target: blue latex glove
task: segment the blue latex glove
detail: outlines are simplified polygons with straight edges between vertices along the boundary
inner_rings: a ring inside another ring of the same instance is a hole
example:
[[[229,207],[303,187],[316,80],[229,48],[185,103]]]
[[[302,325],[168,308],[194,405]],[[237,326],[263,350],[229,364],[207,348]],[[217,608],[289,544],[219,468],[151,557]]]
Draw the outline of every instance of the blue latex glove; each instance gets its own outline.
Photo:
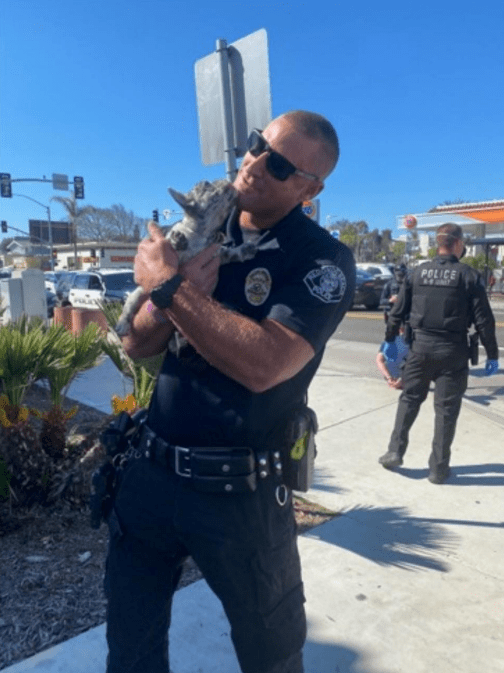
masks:
[[[392,362],[396,360],[397,356],[397,345],[393,342],[385,342],[383,347],[382,352],[385,358],[388,362]]]
[[[490,376],[494,374],[498,371],[499,367],[499,365],[498,360],[494,360],[488,359],[485,366],[485,371],[487,376]]]

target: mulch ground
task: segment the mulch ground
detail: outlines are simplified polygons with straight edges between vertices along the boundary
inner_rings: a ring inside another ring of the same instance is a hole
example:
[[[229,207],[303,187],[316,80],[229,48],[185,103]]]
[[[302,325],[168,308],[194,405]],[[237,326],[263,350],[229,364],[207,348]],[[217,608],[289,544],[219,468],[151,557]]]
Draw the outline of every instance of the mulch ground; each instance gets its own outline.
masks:
[[[103,581],[109,531],[104,524],[96,531],[89,526],[89,509],[76,510],[67,503],[60,502],[50,507],[35,506],[23,510],[10,507],[7,501],[0,504],[0,669],[6,667],[101,624],[106,620],[106,605],[103,589]],[[79,403],[79,412],[69,423],[75,441],[87,442],[107,423],[109,416]],[[329,520],[337,514],[295,496],[295,512],[300,534]],[[44,410],[49,408],[50,402],[47,391],[34,387],[26,396],[25,404]],[[200,571],[190,558],[186,563],[179,587],[183,587],[201,578]],[[72,400],[67,400],[66,409],[77,403]]]

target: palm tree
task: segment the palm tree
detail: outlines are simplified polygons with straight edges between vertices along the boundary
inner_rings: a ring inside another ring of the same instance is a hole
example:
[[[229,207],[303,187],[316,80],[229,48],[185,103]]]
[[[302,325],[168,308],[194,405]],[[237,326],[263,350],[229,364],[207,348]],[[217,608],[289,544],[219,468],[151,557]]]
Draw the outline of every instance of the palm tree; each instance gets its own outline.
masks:
[[[90,206],[78,207],[75,196],[73,195],[70,197],[63,197],[59,196],[51,197],[50,201],[55,201],[61,204],[65,209],[71,225],[74,248],[74,268],[77,269],[77,227],[79,219],[88,214],[92,214],[96,211],[96,207]]]

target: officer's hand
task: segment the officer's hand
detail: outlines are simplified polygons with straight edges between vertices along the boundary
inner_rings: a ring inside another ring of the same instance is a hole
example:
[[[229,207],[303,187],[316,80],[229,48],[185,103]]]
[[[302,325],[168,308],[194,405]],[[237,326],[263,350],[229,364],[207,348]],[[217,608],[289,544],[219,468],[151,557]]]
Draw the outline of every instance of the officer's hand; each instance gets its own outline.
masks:
[[[197,255],[185,263],[180,269],[181,274],[195,285],[204,293],[208,295],[212,294],[218,282],[218,275],[220,263],[219,244],[213,244],[202,251]]]
[[[393,362],[397,357],[397,347],[395,342],[385,342],[383,347],[382,352],[385,358],[389,362]]]
[[[499,367],[499,365],[498,360],[494,360],[488,359],[485,366],[485,371],[487,376],[490,376],[494,374],[498,371]]]
[[[135,258],[134,272],[135,282],[140,285],[148,293],[168,279],[176,275],[178,268],[178,258],[177,254],[159,227],[155,222],[150,221],[148,226],[150,238],[144,240],[139,244],[137,254]]]

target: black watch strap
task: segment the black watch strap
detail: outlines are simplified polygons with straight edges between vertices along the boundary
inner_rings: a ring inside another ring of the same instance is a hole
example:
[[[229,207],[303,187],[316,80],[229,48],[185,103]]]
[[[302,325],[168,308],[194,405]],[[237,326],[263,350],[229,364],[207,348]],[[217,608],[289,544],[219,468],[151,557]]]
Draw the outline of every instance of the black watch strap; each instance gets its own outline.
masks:
[[[170,307],[175,293],[184,279],[184,277],[180,274],[176,274],[175,276],[153,289],[150,296],[153,304],[160,309],[165,309]]]

